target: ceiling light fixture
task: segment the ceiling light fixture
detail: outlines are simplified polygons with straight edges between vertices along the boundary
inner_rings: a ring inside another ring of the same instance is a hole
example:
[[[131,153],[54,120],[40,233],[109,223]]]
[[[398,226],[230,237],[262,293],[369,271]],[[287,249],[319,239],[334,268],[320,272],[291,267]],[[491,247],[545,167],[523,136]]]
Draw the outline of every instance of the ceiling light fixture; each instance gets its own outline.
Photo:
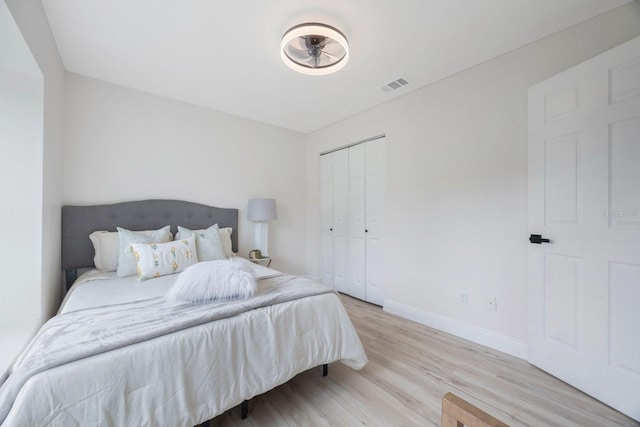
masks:
[[[284,34],[281,43],[281,55],[283,60],[289,67],[298,72],[310,75],[326,75],[340,70],[348,62],[349,52],[347,39],[340,31],[328,25],[316,23],[305,23],[293,27]]]

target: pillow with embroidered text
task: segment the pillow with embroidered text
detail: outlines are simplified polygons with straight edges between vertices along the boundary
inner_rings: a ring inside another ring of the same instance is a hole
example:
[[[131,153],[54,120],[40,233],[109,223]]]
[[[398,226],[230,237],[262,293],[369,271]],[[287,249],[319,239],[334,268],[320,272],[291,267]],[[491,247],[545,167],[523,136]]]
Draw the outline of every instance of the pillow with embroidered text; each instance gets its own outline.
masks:
[[[119,251],[119,234],[117,231],[113,232],[104,230],[93,231],[89,236],[94,248],[94,264],[97,269],[105,272],[117,270]],[[146,230],[144,231],[137,231],[134,233],[144,234],[148,236],[152,235],[157,230]]]
[[[152,233],[131,231],[117,226],[119,238],[119,251],[117,267],[117,277],[124,277],[136,274],[136,262],[131,247],[131,243],[146,243],[144,244],[171,242],[172,238],[170,231],[170,227],[168,225],[160,229],[150,232]]]
[[[131,246],[137,265],[137,276],[138,280],[142,281],[170,274],[177,273],[198,262],[196,247],[196,236],[192,236],[178,240],[164,243],[153,243],[149,244],[139,243],[132,243]]]

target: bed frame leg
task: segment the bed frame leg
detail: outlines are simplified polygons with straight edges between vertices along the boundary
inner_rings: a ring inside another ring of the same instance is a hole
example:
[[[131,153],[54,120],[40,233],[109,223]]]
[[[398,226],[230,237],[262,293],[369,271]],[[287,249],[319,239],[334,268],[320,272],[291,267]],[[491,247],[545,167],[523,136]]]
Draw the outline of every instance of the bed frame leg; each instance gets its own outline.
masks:
[[[247,419],[248,415],[248,400],[244,400],[241,405],[241,419]]]
[[[328,364],[323,364],[323,370],[322,374],[324,378],[325,377],[328,375]]]

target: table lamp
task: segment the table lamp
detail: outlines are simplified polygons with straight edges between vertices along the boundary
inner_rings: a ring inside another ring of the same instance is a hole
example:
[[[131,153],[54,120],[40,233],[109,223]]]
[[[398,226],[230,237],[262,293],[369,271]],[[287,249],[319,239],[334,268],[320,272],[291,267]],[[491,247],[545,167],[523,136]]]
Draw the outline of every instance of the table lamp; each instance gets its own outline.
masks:
[[[247,218],[250,221],[254,222],[254,249],[258,249],[264,257],[268,257],[268,221],[275,220],[277,219],[276,203],[275,199],[263,198],[265,199],[250,199],[248,203]]]

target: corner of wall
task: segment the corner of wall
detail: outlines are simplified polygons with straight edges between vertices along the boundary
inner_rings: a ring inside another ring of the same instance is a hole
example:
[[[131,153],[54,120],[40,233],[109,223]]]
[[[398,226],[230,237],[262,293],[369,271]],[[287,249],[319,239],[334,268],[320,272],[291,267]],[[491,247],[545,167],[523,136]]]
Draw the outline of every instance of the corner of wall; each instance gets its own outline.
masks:
[[[42,300],[41,305],[42,321],[55,314],[61,298],[62,273],[60,267],[60,221],[62,198],[62,152],[63,130],[62,116],[65,86],[65,69],[55,42],[42,2],[38,0],[6,0],[7,5],[12,14],[44,77],[44,92],[42,170],[42,239],[41,288]]]

